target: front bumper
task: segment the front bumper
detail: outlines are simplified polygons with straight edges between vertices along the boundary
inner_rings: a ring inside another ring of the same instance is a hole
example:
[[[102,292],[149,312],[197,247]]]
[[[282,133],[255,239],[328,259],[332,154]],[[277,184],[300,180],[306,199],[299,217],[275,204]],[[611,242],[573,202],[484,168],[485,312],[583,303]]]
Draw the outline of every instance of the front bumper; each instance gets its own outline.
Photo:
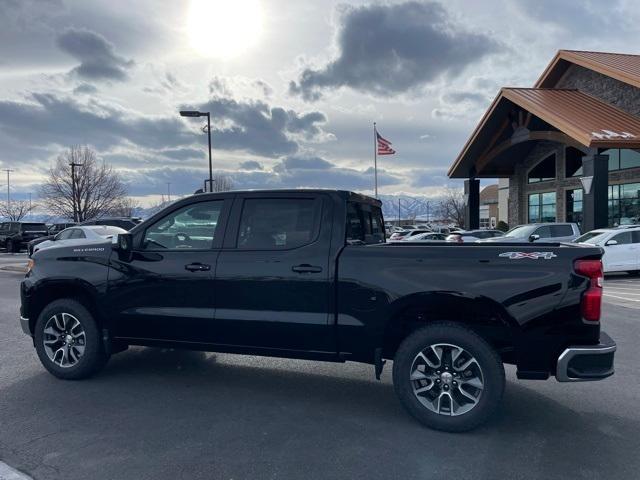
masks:
[[[20,324],[22,329],[24,333],[30,336],[32,336],[33,335],[30,329],[30,324],[29,319],[24,317],[20,316]]]
[[[604,379],[614,374],[614,354],[616,350],[616,342],[604,332],[601,331],[599,345],[571,346],[566,348],[558,358],[555,378],[560,382],[592,381]]]

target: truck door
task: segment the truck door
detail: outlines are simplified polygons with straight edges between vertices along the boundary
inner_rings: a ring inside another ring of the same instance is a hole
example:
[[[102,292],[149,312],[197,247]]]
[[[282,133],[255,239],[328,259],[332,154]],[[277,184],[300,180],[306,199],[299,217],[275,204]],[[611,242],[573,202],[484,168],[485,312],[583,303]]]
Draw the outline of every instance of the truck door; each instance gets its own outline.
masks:
[[[334,332],[330,325],[332,264],[329,259],[332,221],[332,204],[323,194],[299,193],[265,194],[261,193],[238,195],[234,204],[223,249],[218,259],[216,274],[216,324],[220,333],[219,341],[231,345],[266,348],[325,352],[336,351]]]
[[[214,278],[216,263],[224,233],[224,225],[232,200],[203,200],[174,208],[135,236],[133,258],[129,261],[119,260],[117,254],[112,255],[109,279],[109,307],[114,313],[116,337],[179,341],[201,343],[215,343],[216,331],[214,324],[215,295]]]

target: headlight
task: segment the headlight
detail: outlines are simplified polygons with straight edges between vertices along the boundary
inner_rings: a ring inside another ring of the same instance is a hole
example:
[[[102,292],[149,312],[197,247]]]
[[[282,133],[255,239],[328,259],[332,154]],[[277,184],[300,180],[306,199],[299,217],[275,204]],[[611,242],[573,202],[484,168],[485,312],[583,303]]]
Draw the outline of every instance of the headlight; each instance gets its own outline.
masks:
[[[33,259],[29,259],[27,264],[26,273],[28,274],[33,269],[35,265],[35,261]]]

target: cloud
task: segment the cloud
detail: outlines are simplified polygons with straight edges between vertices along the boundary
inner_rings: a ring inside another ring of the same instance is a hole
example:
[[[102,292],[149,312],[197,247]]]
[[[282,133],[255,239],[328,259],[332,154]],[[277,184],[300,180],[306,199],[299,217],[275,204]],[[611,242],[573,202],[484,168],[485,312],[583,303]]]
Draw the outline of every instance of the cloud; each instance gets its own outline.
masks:
[[[252,171],[253,170],[263,170],[264,168],[262,164],[260,162],[256,161],[248,160],[250,161],[244,161],[239,164],[239,168],[242,170]]]
[[[85,83],[83,83],[74,88],[73,93],[76,94],[94,94],[98,92],[98,88],[93,85]]]
[[[71,71],[80,77],[91,80],[107,80],[122,81],[128,79],[128,71],[133,65],[133,61],[124,58],[116,54],[114,46],[101,35],[86,29],[69,28],[57,36],[56,43],[60,49],[80,61],[80,64]]]
[[[441,78],[450,78],[458,75],[469,65],[499,50],[499,44],[487,35],[468,31],[454,23],[440,3],[411,1],[393,5],[368,5],[359,7],[347,8],[341,18],[337,38],[338,56],[323,67],[304,69],[297,81],[290,82],[289,91],[308,101],[320,99],[323,90],[349,87],[358,91],[386,97],[416,90]]]
[[[212,128],[215,144],[217,148],[242,151],[256,155],[273,158],[296,153],[299,149],[298,138],[313,141],[323,136],[324,132],[320,126],[326,122],[326,117],[323,113],[316,111],[301,114],[293,110],[280,107],[273,107],[261,100],[239,100],[223,97],[216,97],[203,104],[197,106],[198,111],[212,111]]]

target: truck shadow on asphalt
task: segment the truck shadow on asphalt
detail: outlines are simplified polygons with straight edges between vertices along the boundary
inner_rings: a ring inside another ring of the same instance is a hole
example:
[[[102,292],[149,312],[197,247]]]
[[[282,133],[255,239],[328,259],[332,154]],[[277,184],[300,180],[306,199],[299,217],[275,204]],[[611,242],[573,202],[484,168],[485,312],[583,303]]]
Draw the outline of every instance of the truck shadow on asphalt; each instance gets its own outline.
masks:
[[[14,458],[14,466],[29,468],[29,458],[47,458],[48,466],[57,470],[64,478],[66,465],[75,470],[68,478],[90,478],[91,468],[113,461],[113,468],[136,472],[142,460],[152,465],[180,465],[184,473],[212,455],[217,460],[220,476],[246,477],[250,463],[263,469],[264,477],[299,478],[302,461],[308,478],[333,478],[345,469],[354,468],[372,478],[386,478],[373,467],[384,457],[385,471],[407,472],[404,478],[424,478],[425,471],[442,472],[464,478],[634,478],[640,463],[638,459],[640,422],[615,416],[606,411],[582,413],[536,391],[535,384],[508,383],[502,411],[484,427],[469,433],[455,435],[432,431],[420,426],[403,411],[395,397],[387,368],[382,383],[374,380],[369,366],[320,364],[274,360],[276,368],[269,366],[270,359],[231,357],[194,352],[135,348],[113,357],[105,370],[98,377],[80,382],[60,381],[43,371],[4,388],[0,400],[0,452]],[[154,478],[168,478],[173,471],[169,468]]]

